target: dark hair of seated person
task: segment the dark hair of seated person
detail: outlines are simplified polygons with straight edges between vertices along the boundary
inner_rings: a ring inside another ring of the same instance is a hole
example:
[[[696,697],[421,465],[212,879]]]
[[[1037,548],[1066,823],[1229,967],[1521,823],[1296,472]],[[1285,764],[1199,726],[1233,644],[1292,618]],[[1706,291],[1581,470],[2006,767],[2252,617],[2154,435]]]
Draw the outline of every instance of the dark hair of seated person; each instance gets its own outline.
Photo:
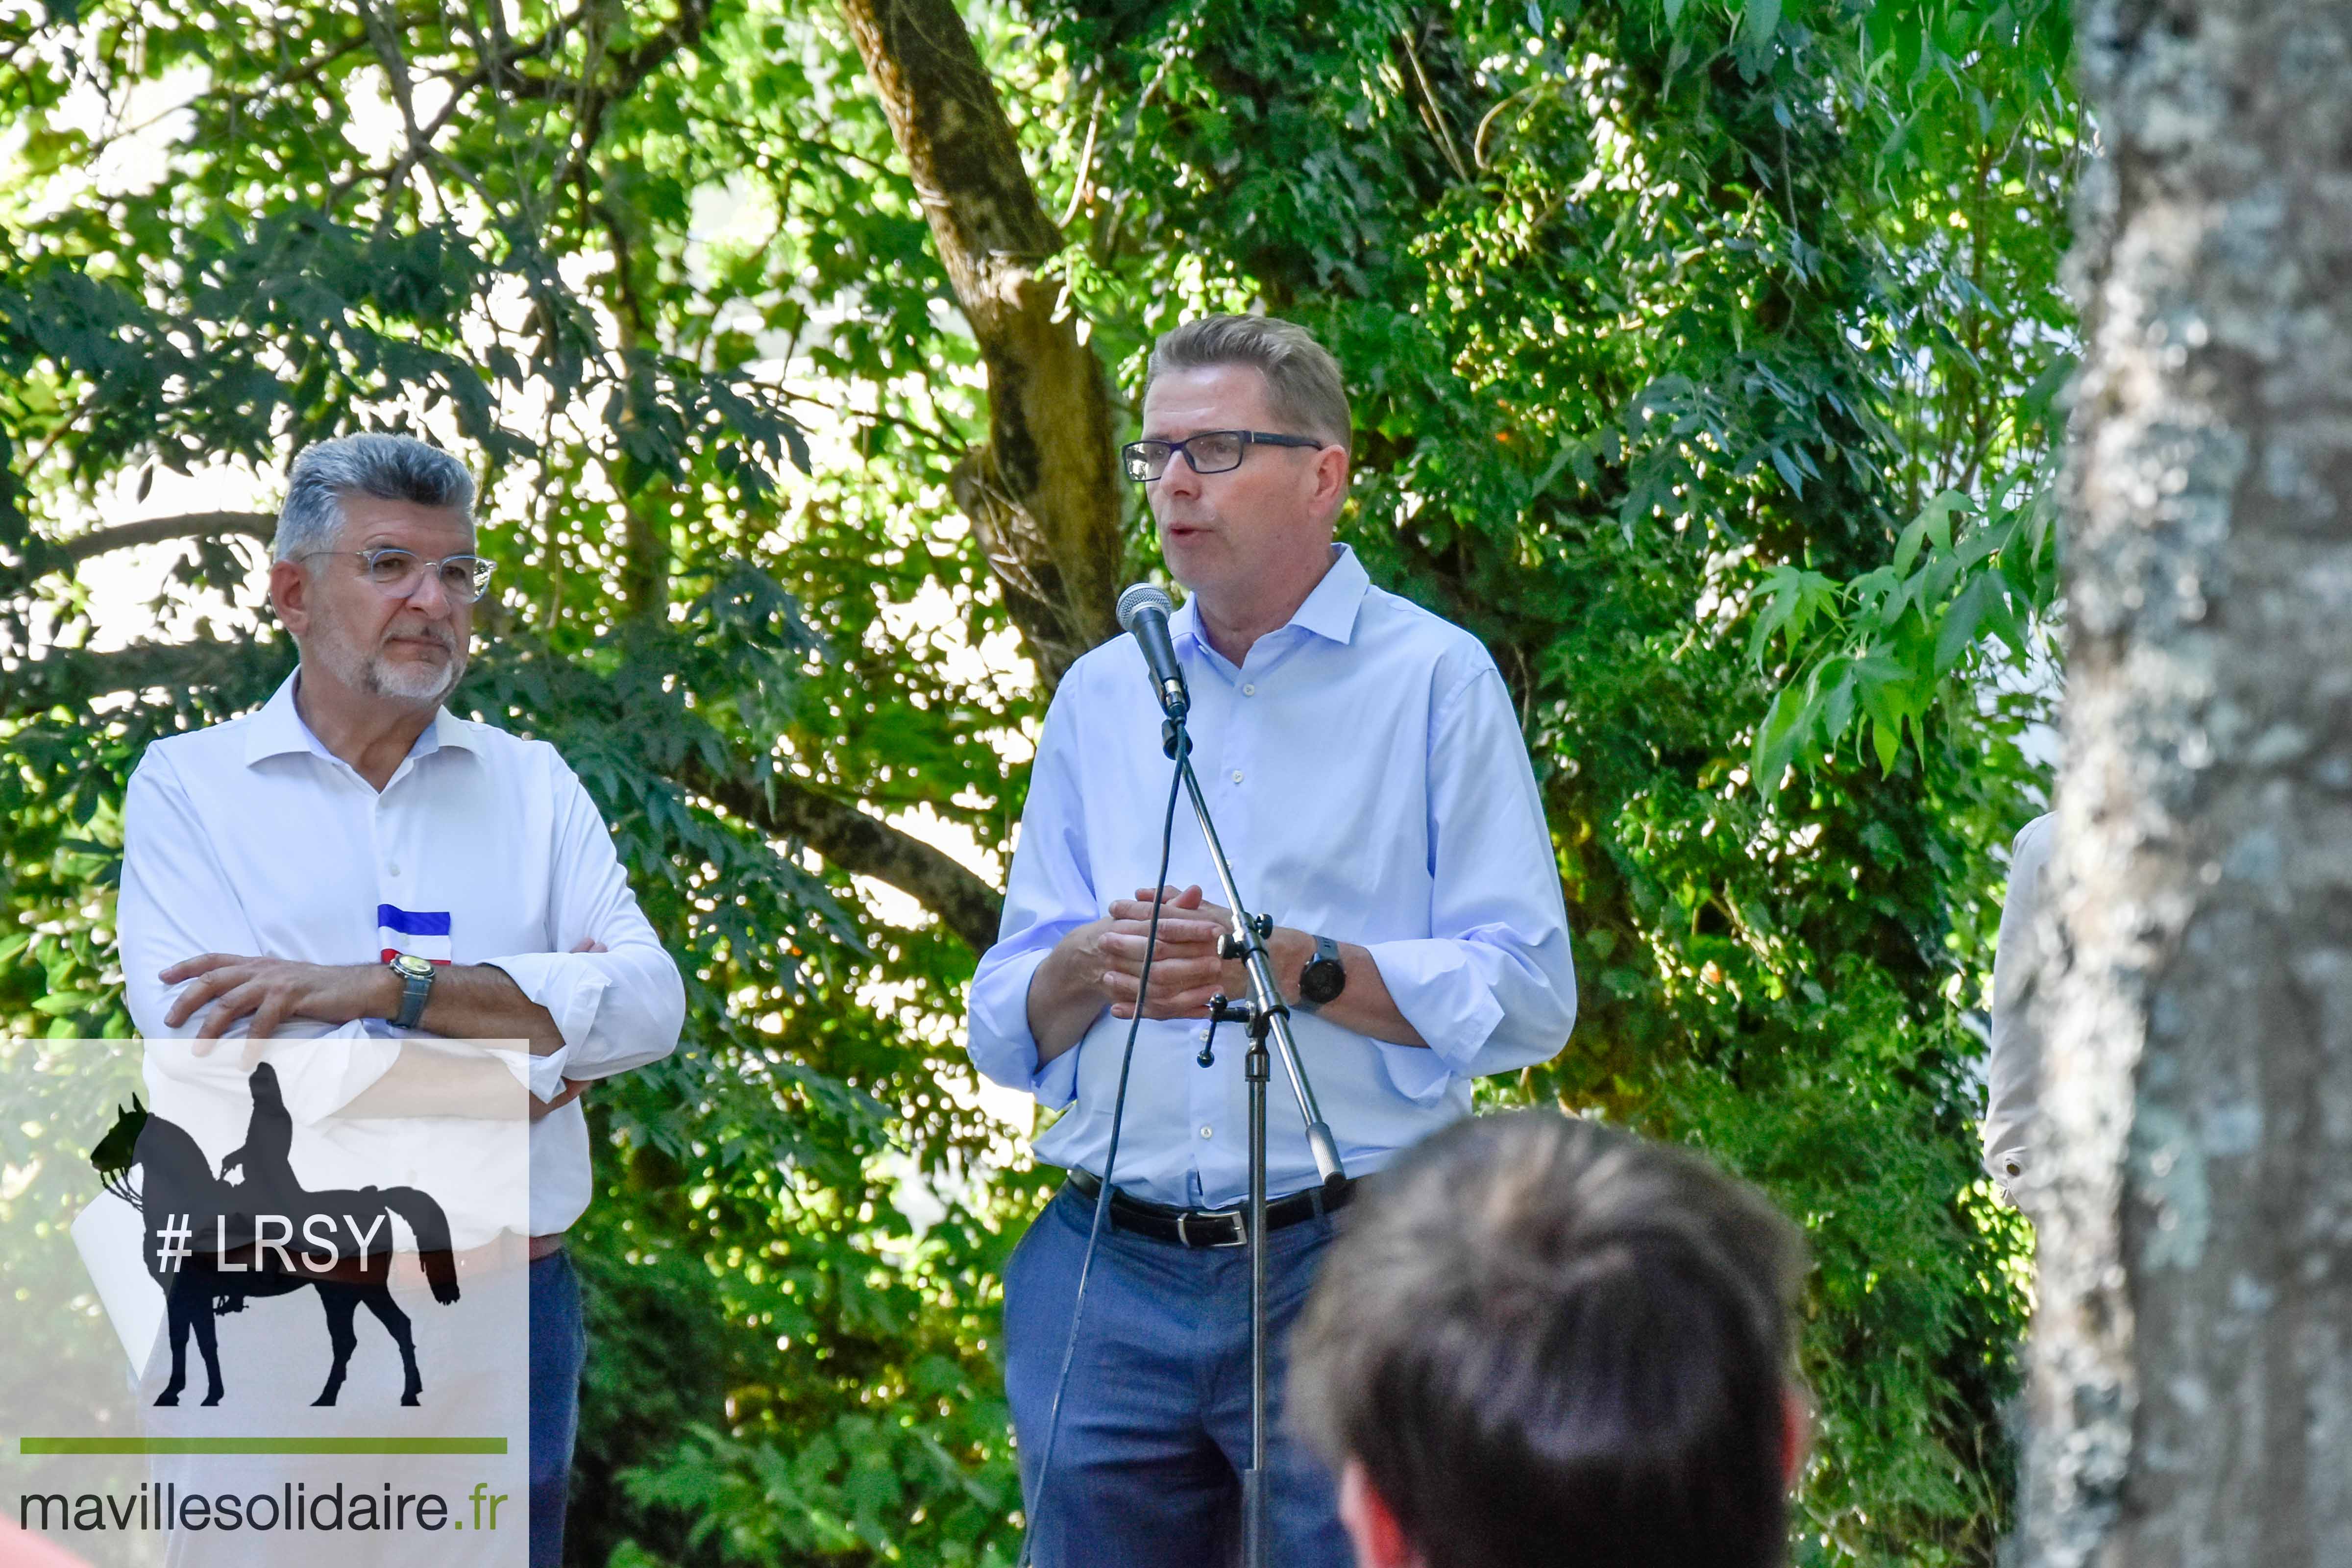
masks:
[[[1524,1110],[1465,1121],[1438,1133],[1372,1179],[1329,1256],[1290,1345],[1289,1417],[1338,1470],[1350,1462],[1427,1568],[1514,1568],[1540,1563],[1618,1568],[1774,1568],[1787,1560],[1788,1485],[1802,1437],[1792,1370],[1791,1321],[1806,1263],[1801,1234],[1758,1193],[1693,1154],[1550,1110]]]

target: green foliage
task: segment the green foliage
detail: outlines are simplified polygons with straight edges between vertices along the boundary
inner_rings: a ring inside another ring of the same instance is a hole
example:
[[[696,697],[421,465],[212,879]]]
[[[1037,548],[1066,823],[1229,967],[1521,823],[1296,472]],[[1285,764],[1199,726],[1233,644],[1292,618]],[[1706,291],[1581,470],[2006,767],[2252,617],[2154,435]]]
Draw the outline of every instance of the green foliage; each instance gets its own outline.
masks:
[[[1925,762],[1928,718],[1940,709],[1962,730],[1983,722],[1987,700],[2006,710],[2011,731],[2042,710],[2032,690],[2003,694],[1996,689],[2005,669],[2035,672],[2034,626],[2052,614],[2058,592],[2056,542],[2047,472],[2030,474],[1979,508],[1958,490],[1937,496],[1901,532],[1893,560],[1839,585],[1822,574],[1787,563],[1773,568],[1758,593],[1763,605],[1751,635],[1750,656],[1760,665],[1775,637],[1803,656],[1801,669],[1775,698],[1757,732],[1749,761],[1750,774],[1766,792],[1777,790],[1792,763],[1818,767],[1848,734],[1870,742],[1881,771],[1891,770],[1907,734]],[[2043,658],[2054,658],[2044,631]]]
[[[109,942],[121,782],[148,739],[248,710],[292,658],[254,600],[246,543],[196,542],[160,590],[168,615],[225,588],[230,603],[124,651],[100,652],[63,544],[152,471],[227,458],[274,472],[303,440],[360,425],[430,430],[480,460],[499,594],[459,707],[560,745],[606,811],[645,904],[688,973],[692,1020],[679,1058],[591,1095],[601,1195],[579,1234],[594,1339],[573,1550],[593,1563],[1009,1561],[1017,1499],[996,1365],[998,1270],[1047,1184],[978,1101],[956,1037],[972,955],[937,924],[713,799],[787,781],[966,835],[1001,868],[1039,708],[986,563],[949,501],[948,475],[985,426],[979,359],[930,251],[920,203],[836,16],[770,0],[411,13],[219,2],[170,16],[120,2],[0,22],[0,653],[10,686],[0,716],[0,1029],[123,1033]],[[1520,702],[1569,886],[1584,998],[1569,1052],[1489,1098],[1549,1098],[1703,1147],[1765,1184],[1809,1227],[1819,1260],[1803,1352],[1823,1426],[1800,1508],[1805,1563],[1990,1563],[2011,1489],[1999,1405],[2013,1384],[2023,1235],[1975,1172],[1970,1033],[1995,919],[1996,855],[2042,783],[2017,744],[2039,701],[2009,668],[2055,592],[2041,468],[2070,321],[2054,284],[2075,132],[2063,5],[1797,0],[1039,1],[974,18],[1041,195],[1072,241],[1051,263],[1125,397],[1153,335],[1199,310],[1263,304],[1314,326],[1350,368],[1360,459],[1345,532],[1381,579],[1482,635]],[[81,173],[137,144],[162,148],[151,175],[94,187]]]
[[[1824,1439],[1801,1505],[1809,1561],[1987,1561],[2006,1513],[2010,1461],[1996,1412],[2014,1376],[2019,1232],[1975,1170],[1969,1030],[1994,919],[1992,851],[2022,819],[2039,781],[2016,744],[2028,713],[1984,692],[1991,661],[1934,652],[1946,629],[1999,624],[1990,570],[2047,602],[2043,514],[1997,493],[1993,521],[1854,591],[1838,629],[1933,616],[1924,658],[1956,715],[1952,729],[1867,773],[1848,768],[1813,712],[1807,789],[1783,792],[1745,769],[1790,703],[1742,646],[1788,634],[1801,610],[1822,637],[1831,585],[1890,569],[1924,489],[1984,495],[1984,473],[2033,465],[2048,441],[2032,401],[2066,341],[2054,217],[2073,146],[2063,12],[2053,7],[1593,5],[1196,7],[1150,14],[1076,4],[1055,12],[1075,62],[1095,58],[1107,101],[1134,104],[1097,176],[1088,279],[1141,272],[1144,292],[1092,282],[1085,304],[1124,346],[1202,307],[1256,298],[1314,324],[1354,371],[1361,465],[1348,533],[1383,580],[1482,634],[1519,697],[1557,830],[1583,960],[1583,1016],[1566,1056],[1497,1096],[1549,1095],[1711,1150],[1806,1217],[1821,1262],[1804,1364],[1822,1399]]]

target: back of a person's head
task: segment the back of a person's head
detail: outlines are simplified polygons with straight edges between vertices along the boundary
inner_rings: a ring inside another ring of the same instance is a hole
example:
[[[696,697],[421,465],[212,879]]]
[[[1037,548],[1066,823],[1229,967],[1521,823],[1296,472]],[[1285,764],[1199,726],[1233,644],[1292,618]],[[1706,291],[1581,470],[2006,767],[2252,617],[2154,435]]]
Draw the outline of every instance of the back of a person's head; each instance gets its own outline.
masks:
[[[1529,1110],[1470,1121],[1439,1133],[1377,1177],[1330,1253],[1291,1348],[1291,1417],[1336,1466],[1353,1460],[1428,1568],[1509,1568],[1584,1562],[1613,1568],[1772,1568],[1786,1559],[1791,1309],[1805,1265],[1801,1237],[1760,1194],[1690,1154],[1555,1112]]]

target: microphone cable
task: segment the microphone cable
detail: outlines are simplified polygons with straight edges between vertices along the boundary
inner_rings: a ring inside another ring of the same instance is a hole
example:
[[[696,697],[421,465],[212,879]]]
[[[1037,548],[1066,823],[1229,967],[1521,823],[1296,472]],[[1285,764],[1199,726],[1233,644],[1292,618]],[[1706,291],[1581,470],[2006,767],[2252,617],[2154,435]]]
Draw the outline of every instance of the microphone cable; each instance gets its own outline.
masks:
[[[1160,868],[1153,883],[1155,894],[1135,1011],[1125,1042],[1105,1163],[1074,1298],[1072,1319],[1050,1408],[1047,1432],[1040,1452],[1036,1494],[1030,1506],[1016,1568],[1030,1568],[1047,1489],[1064,1398],[1073,1366],[1091,1269],[1108,1210],[1134,1049],[1144,1014],[1160,916],[1171,858],[1173,818],[1189,754],[1189,732],[1182,719],[1171,719],[1174,764],[1164,817]]]

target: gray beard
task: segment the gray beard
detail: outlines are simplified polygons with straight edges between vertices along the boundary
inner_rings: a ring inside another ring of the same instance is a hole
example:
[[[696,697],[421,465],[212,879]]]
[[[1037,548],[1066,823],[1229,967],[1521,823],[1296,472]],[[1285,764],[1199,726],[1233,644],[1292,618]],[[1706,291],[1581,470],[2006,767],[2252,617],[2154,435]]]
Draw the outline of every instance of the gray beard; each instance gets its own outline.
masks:
[[[373,697],[421,708],[436,707],[461,679],[467,663],[464,648],[454,650],[446,665],[437,671],[425,664],[409,662],[394,664],[378,653],[362,654],[337,636],[319,639],[319,647],[305,651],[305,657],[316,657],[339,681]]]

